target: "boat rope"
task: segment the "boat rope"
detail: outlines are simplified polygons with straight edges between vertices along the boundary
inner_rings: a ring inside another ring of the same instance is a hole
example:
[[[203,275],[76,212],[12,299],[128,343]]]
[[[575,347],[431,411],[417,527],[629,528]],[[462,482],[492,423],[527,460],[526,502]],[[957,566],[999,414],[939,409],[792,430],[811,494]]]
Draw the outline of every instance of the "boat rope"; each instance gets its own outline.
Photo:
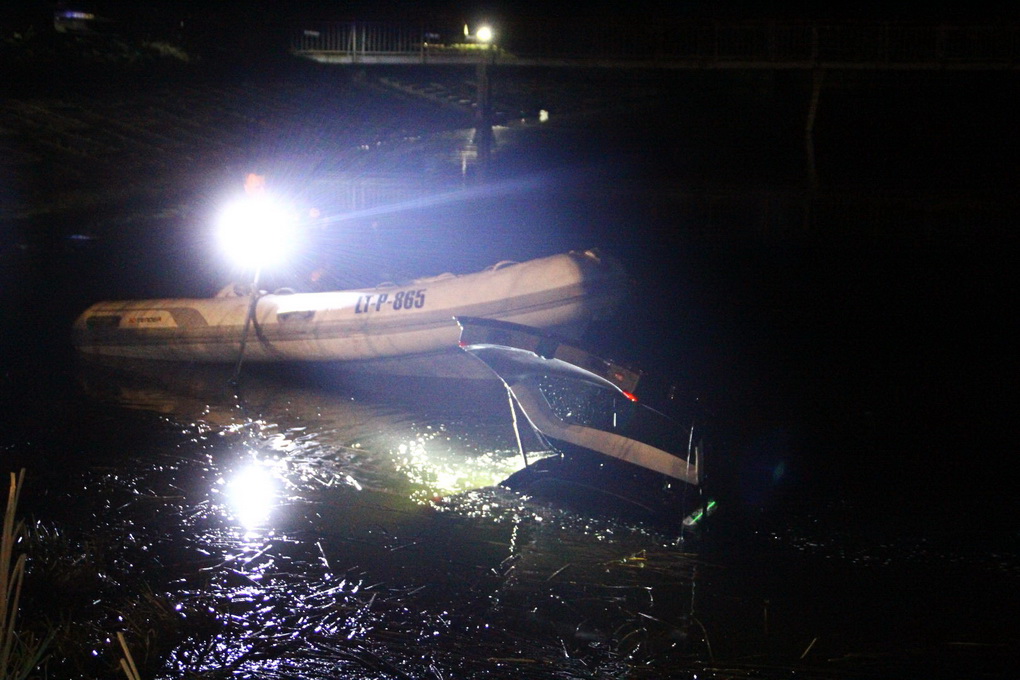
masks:
[[[260,269],[256,268],[249,296],[249,304],[241,337],[239,346],[239,350],[234,372],[230,382],[236,385],[239,378],[245,352],[249,330],[255,315],[258,300],[260,296],[258,286],[260,275]]]

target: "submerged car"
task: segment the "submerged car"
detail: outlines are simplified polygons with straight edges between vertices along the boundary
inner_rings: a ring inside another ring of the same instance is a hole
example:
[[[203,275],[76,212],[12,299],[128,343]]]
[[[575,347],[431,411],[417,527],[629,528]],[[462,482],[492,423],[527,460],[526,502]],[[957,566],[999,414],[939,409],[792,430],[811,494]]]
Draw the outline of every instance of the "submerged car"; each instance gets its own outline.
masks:
[[[461,333],[460,347],[489,367],[507,388],[517,439],[527,465],[503,484],[527,495],[548,497],[596,508],[613,508],[691,526],[710,513],[715,505],[704,493],[705,472],[703,435],[694,418],[678,418],[643,403],[641,396],[642,372],[598,356],[566,340],[534,328],[511,323],[468,317],[458,317]],[[525,436],[518,426],[520,413],[530,426],[535,439],[549,455],[530,461]]]

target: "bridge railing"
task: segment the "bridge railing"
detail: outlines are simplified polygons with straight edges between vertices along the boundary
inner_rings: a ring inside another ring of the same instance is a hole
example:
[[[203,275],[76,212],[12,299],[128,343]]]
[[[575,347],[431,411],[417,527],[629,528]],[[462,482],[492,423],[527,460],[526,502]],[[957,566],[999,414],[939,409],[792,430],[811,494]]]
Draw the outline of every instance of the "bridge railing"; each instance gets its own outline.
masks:
[[[491,51],[493,61],[504,64],[590,64],[701,68],[818,68],[1020,68],[1020,25],[929,26],[902,24],[695,24],[638,26],[593,22],[510,24],[500,29],[498,49]],[[311,57],[348,63],[469,61],[479,59],[478,45],[465,44],[455,30],[425,25],[372,22],[342,22],[300,27],[294,34],[291,45],[293,52]]]
[[[424,27],[404,24],[393,24],[377,22],[345,22],[341,23],[329,23],[301,29],[293,36],[291,48],[298,53],[323,52],[330,52],[355,56],[391,54],[402,54],[415,55],[420,54],[427,43]]]

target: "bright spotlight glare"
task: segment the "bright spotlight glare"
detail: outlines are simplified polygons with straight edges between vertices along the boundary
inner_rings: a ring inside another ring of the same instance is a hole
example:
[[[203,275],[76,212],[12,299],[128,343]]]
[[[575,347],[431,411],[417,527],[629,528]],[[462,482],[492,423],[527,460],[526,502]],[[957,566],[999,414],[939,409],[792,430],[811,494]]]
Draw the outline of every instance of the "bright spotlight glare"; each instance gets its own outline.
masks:
[[[297,236],[297,217],[295,212],[279,202],[264,196],[245,198],[227,206],[221,214],[218,225],[218,235],[222,247],[240,266],[252,268],[261,268],[277,264],[285,260],[294,247]]]
[[[226,485],[226,497],[231,512],[244,529],[249,530],[266,524],[269,518],[273,500],[277,491],[277,482],[267,468],[258,464],[252,464],[238,472]]]
[[[479,41],[486,43],[490,42],[493,38],[493,31],[491,27],[487,26],[481,26],[477,31],[476,36]]]

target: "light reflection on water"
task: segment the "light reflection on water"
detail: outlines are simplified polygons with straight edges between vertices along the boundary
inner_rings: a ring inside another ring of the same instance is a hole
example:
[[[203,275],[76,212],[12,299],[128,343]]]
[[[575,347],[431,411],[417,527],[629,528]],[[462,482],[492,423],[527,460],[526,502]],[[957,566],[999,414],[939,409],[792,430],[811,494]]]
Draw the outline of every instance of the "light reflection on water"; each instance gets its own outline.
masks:
[[[507,413],[467,411],[430,413],[351,398],[339,392],[247,377],[238,402],[224,384],[178,373],[157,380],[119,377],[87,381],[90,393],[112,405],[156,413],[163,423],[141,447],[137,461],[97,485],[129,498],[103,519],[112,532],[128,526],[146,558],[163,565],[167,598],[174,603],[175,625],[189,631],[169,656],[170,676],[229,668],[257,677],[273,677],[284,668],[307,677],[340,677],[368,670],[396,673],[414,649],[416,662],[441,668],[493,667],[492,659],[518,655],[549,670],[593,659],[596,664],[618,663],[621,655],[662,654],[687,646],[693,579],[687,556],[673,537],[532,502],[496,485],[522,465]]]
[[[122,407],[159,413],[176,425],[229,440],[240,439],[246,459],[267,469],[293,490],[319,485],[326,487],[347,486],[359,490],[365,487],[403,495],[423,504],[446,496],[498,483],[524,465],[513,441],[508,418],[501,412],[415,412],[333,391],[248,377],[238,399],[220,373],[197,369],[183,374],[178,369],[165,375],[93,373],[87,383],[92,394]],[[256,489],[244,494],[239,488],[234,496],[265,495]]]
[[[233,472],[228,480],[218,480],[226,499],[227,509],[243,528],[250,530],[268,523],[273,507],[276,503],[277,479],[268,465],[260,462],[253,462]],[[220,491],[215,486],[213,491]]]
[[[144,625],[180,631],[167,655],[166,677],[232,669],[251,678],[272,678],[286,672],[304,678],[415,674],[410,670],[433,666],[439,675],[468,677],[495,671],[520,676],[520,663],[536,676],[563,674],[615,677],[637,667],[665,678],[677,668],[703,668],[717,658],[735,659],[766,652],[796,659],[820,636],[810,653],[853,666],[854,650],[881,648],[888,636],[887,622],[845,602],[865,602],[903,590],[897,571],[856,573],[862,561],[832,552],[800,549],[826,539],[844,552],[854,545],[825,524],[749,533],[757,524],[737,525],[725,515],[704,541],[687,541],[648,526],[595,517],[517,495],[496,485],[521,465],[508,415],[501,409],[441,409],[353,397],[338,388],[328,389],[246,376],[239,401],[222,377],[174,375],[85,381],[91,395],[108,403],[111,414],[146,412],[145,436],[123,439],[121,455],[86,477],[73,503],[90,506],[103,542],[120,550],[110,581],[121,584],[106,597],[133,592],[129,573],[144,573],[144,588],[154,588],[174,614],[148,618]],[[978,638],[997,638],[990,622]],[[238,479],[255,479],[259,488],[244,487]],[[810,579],[790,578],[810,568]],[[910,582],[925,583],[914,568]],[[862,584],[845,598],[849,584]]]

